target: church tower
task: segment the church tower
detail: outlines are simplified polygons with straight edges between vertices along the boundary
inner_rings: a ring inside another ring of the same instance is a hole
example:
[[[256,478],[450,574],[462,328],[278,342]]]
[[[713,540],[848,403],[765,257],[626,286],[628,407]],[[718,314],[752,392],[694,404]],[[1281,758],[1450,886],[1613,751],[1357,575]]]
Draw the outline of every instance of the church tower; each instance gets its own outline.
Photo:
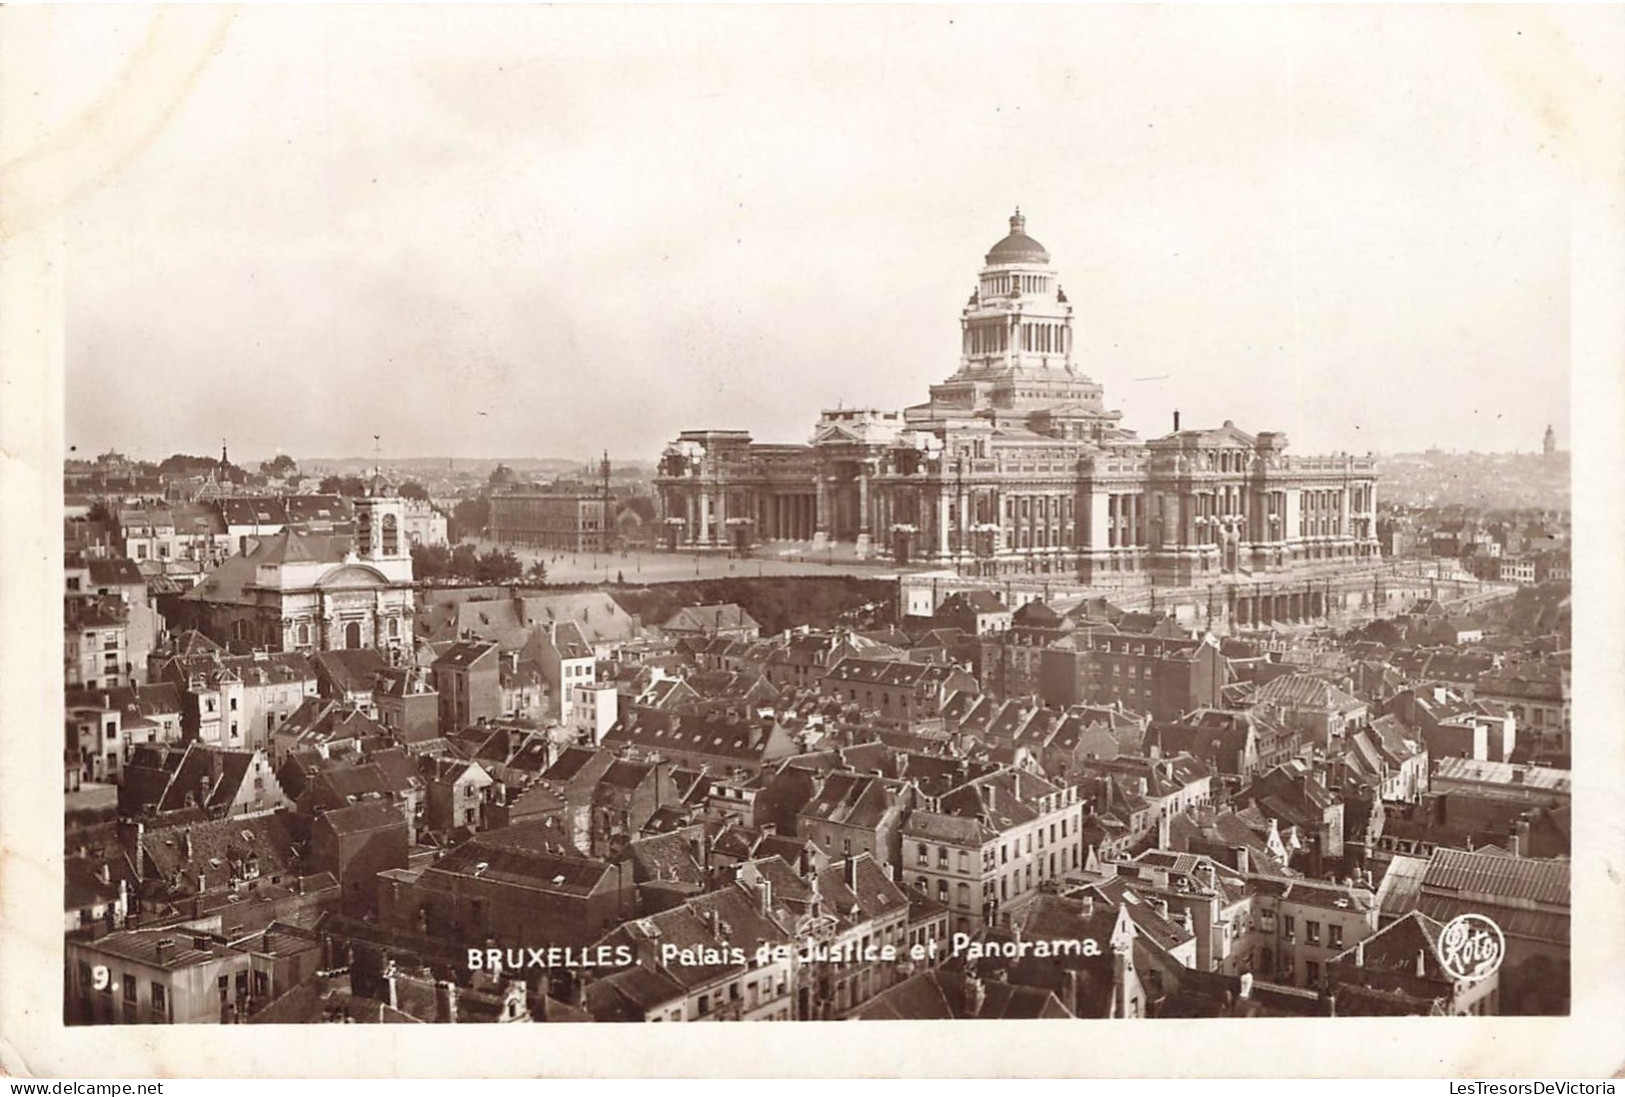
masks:
[[[404,528],[404,501],[376,475],[367,495],[354,500],[356,527],[353,549],[356,560],[375,568],[392,581],[410,582],[412,578],[412,563],[410,549]]]
[[[1543,439],[1543,453],[1546,458],[1551,458],[1556,452],[1556,442],[1554,428],[1549,424],[1545,431]]]

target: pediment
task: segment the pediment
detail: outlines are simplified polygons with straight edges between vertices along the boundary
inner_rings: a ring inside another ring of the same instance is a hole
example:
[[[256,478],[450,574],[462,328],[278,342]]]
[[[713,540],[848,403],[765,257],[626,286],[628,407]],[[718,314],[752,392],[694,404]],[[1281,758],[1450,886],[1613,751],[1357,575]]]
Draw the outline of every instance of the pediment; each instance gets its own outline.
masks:
[[[346,564],[338,567],[324,575],[315,585],[329,589],[346,589],[373,588],[389,586],[390,582],[383,574],[370,566],[359,564]]]

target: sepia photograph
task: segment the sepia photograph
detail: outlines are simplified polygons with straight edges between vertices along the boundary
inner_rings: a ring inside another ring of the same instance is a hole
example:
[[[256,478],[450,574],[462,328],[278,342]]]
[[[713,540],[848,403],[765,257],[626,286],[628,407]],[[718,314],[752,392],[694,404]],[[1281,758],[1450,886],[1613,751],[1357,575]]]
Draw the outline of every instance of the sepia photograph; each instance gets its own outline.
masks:
[[[374,1057],[373,1072],[483,1072],[434,1055],[468,1025],[619,1024],[608,1044],[577,1027],[545,1047],[626,1047],[630,1023],[789,1022],[783,1041],[896,1041],[911,1021],[941,1044],[1039,1040],[1018,1072],[1089,1072],[1072,1039],[1145,1048],[1212,1041],[1202,1074],[1553,1071],[1534,1043],[1483,1050],[1485,1025],[1534,1024],[1551,1050],[1582,1045],[1587,1003],[1619,1003],[1620,817],[1618,506],[1618,208],[1618,124],[1620,8],[1563,13],[1543,7],[254,5],[8,10],[4,236],[45,250],[48,279],[5,281],[7,310],[40,309],[45,350],[5,353],[5,379],[39,388],[6,417],[40,479],[3,581],[13,712],[0,759],[38,857],[8,871],[8,915],[26,887],[39,970],[25,1013],[65,1042],[52,1071],[90,1076],[120,1026],[430,1024],[414,1060]],[[733,1069],[697,1049],[692,1063],[549,1059],[544,1074],[808,1069],[774,1056]],[[232,1030],[255,1063],[171,1070],[297,1073],[286,1028]],[[1603,1078],[1625,1065],[1617,1031],[1571,1070]],[[1384,1068],[1381,1031],[1429,1034]],[[1221,1057],[1251,1038],[1286,1060]],[[1112,1072],[1188,1073],[1166,1058]],[[49,658],[61,624],[61,692]]]

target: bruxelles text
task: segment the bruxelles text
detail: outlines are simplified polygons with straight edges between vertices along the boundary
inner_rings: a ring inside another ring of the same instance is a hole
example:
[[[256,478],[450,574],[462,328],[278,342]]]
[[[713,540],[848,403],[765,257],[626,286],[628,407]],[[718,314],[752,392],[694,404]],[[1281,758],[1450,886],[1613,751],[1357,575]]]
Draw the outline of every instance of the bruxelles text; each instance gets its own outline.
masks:
[[[802,964],[833,963],[894,963],[905,959],[916,962],[936,959],[944,954],[963,959],[1080,956],[1101,956],[1100,943],[1093,939],[978,941],[963,933],[953,934],[945,951],[936,939],[902,948],[889,944],[863,944],[856,940],[836,943],[809,941],[799,944],[764,944],[751,951],[737,947],[659,945],[660,963],[696,967],[751,964],[759,965],[793,960]],[[628,945],[585,948],[552,947],[467,949],[467,965],[470,970],[498,971],[531,968],[559,968],[582,969],[631,966],[638,961],[634,949]]]

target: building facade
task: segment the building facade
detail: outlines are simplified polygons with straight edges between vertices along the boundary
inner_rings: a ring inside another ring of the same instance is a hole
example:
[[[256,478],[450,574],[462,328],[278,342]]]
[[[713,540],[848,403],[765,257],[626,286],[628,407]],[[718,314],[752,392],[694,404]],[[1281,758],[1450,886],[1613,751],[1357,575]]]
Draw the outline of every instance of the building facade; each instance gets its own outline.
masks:
[[[490,530],[492,539],[498,543],[523,545],[574,552],[608,552],[613,525],[611,509],[602,495],[565,491],[523,491],[490,496]]]
[[[192,589],[171,602],[166,612],[173,628],[194,628],[221,645],[236,641],[272,651],[326,651],[369,647],[403,656],[410,649],[413,630],[412,558],[403,529],[403,500],[382,492],[355,500],[353,533],[302,533],[289,528],[260,538],[245,535],[240,553],[227,559]]]
[[[809,445],[761,445],[739,430],[687,430],[665,449],[656,482],[666,547],[747,549],[765,541],[849,542],[859,554],[953,567],[974,575],[1064,574],[1080,581],[1188,585],[1311,574],[1377,556],[1375,465],[1368,457],[1289,458],[1280,432],[1247,433],[1228,421],[1214,429],[1180,431],[1147,441],[1118,425],[1122,413],[1106,408],[1102,387],[1074,366],[1073,311],[1045,249],[1028,234],[1018,210],[1007,235],[992,248],[961,316],[962,353],[958,371],[930,389],[928,402],[899,411],[843,409],[823,412]]]

